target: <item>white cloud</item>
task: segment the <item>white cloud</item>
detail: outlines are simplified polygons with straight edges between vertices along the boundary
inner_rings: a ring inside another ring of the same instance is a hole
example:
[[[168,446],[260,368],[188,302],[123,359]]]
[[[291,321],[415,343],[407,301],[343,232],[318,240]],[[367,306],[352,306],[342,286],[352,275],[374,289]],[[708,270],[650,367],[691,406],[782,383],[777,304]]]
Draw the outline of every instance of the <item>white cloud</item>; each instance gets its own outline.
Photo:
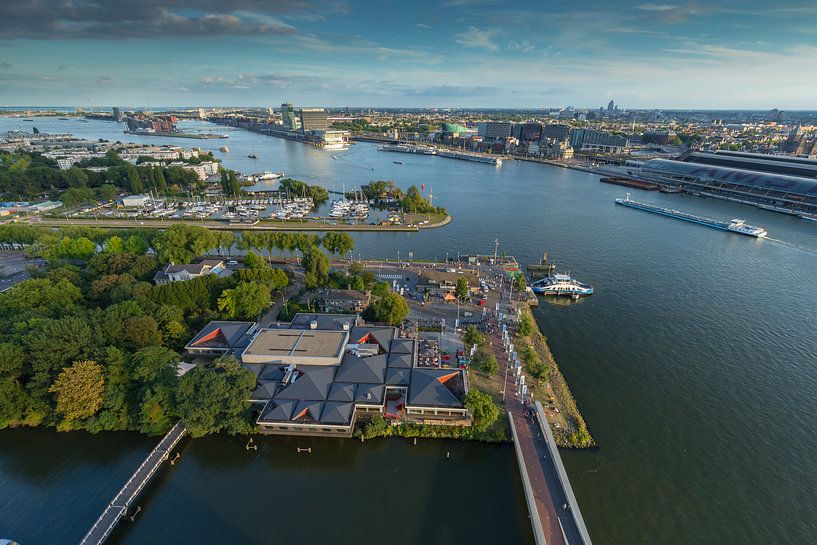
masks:
[[[466,30],[455,35],[456,42],[467,48],[483,48],[492,51],[496,51],[499,47],[492,39],[499,31],[495,29],[481,29],[471,26]]]

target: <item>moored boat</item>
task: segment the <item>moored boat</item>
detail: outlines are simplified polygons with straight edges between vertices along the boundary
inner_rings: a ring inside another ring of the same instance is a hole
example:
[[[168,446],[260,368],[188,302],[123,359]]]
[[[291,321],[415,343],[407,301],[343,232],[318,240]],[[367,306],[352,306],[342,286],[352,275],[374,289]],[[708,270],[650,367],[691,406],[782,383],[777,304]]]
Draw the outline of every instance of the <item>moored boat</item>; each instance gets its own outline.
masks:
[[[556,273],[535,282],[531,285],[532,292],[543,295],[567,296],[577,298],[581,296],[591,295],[594,291],[590,285],[579,282],[570,275]]]

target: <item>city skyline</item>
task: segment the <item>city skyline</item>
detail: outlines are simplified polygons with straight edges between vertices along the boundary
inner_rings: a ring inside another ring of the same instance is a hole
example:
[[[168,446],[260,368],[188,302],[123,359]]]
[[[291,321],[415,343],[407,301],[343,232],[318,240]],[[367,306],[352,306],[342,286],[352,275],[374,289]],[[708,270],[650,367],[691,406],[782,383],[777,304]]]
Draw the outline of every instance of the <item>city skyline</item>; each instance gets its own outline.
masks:
[[[773,6],[759,2],[744,2],[738,8],[723,2],[705,4],[632,2],[611,6],[603,2],[589,2],[578,8],[562,2],[542,7],[530,2],[507,4],[490,1],[368,5],[361,2],[314,3],[289,0],[271,6],[256,0],[242,0],[225,7],[211,0],[120,2],[107,6],[82,2],[68,4],[46,1],[0,6],[0,71],[0,105],[269,105],[275,107],[284,100],[301,105],[351,106],[529,108],[573,105],[581,108],[605,106],[612,99],[623,108],[757,109],[817,109],[817,100],[811,91],[817,83],[817,6],[799,1]]]

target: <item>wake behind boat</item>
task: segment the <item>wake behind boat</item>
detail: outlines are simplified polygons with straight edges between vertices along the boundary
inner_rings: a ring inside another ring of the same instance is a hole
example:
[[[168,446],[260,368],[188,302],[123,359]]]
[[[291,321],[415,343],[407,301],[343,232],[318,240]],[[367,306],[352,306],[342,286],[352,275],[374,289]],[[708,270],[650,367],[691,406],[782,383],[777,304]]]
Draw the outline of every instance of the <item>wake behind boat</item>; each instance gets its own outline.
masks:
[[[557,273],[532,283],[531,288],[533,292],[542,295],[546,295],[567,296],[575,298],[592,294],[594,290],[590,285],[582,283],[578,281],[568,274],[561,274]]]

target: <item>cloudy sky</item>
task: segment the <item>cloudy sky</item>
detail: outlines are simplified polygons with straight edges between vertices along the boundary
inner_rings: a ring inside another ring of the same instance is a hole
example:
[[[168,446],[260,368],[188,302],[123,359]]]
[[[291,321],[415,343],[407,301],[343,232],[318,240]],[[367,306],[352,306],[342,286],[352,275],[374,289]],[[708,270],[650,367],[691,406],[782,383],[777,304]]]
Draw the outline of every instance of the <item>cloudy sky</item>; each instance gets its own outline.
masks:
[[[545,0],[504,2],[485,0],[414,1],[209,0],[0,0],[0,105],[277,105],[286,100],[298,105],[327,106],[598,107],[613,99],[624,108],[745,108],[817,109],[817,2],[775,1],[619,2]]]

